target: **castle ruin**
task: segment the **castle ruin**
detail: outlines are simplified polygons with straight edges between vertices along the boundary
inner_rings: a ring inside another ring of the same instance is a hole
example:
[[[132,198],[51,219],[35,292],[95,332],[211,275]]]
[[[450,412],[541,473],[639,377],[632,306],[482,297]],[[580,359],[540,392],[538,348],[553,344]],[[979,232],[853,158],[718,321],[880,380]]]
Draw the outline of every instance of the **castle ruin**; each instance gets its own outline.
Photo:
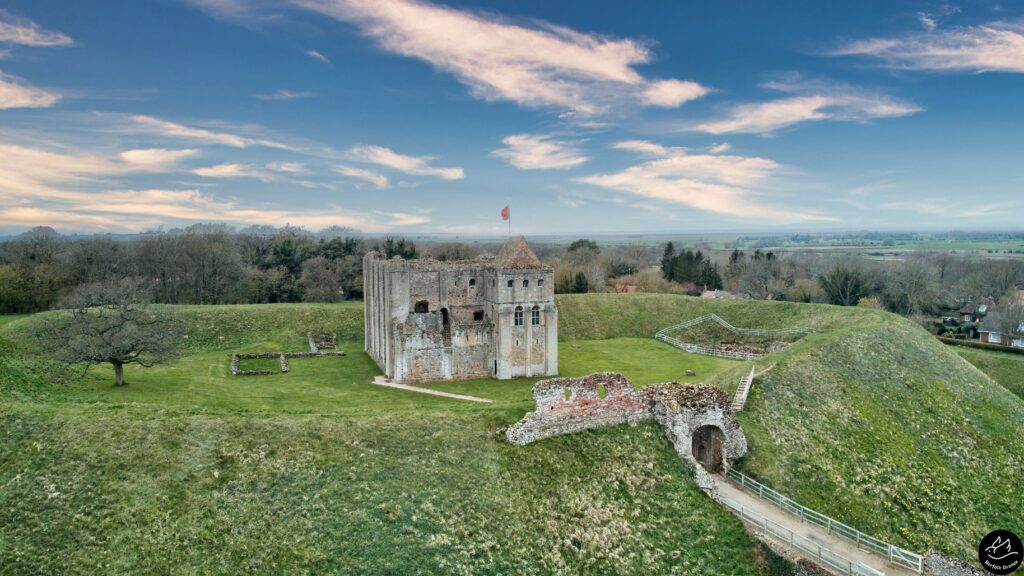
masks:
[[[377,251],[364,256],[363,267],[365,308],[365,348],[389,379],[400,382],[487,378],[505,379],[557,375],[557,309],[555,304],[553,269],[541,263],[522,236],[508,239],[496,257],[484,255],[472,260],[454,261],[387,259]]]

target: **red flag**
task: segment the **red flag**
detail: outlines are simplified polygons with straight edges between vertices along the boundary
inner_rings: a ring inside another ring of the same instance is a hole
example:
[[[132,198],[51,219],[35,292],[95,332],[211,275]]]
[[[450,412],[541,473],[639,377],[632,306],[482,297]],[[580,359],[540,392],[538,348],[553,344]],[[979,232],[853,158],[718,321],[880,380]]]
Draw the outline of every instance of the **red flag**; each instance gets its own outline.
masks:
[[[511,206],[507,205],[502,209],[501,213],[502,221],[509,220],[510,216],[510,207]]]

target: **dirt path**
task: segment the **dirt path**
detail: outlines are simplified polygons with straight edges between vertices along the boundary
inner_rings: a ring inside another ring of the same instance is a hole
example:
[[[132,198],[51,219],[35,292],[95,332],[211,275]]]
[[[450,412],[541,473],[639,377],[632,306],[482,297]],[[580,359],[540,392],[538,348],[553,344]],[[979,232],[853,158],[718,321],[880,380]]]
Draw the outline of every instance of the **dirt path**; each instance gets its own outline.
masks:
[[[819,545],[855,563],[860,562],[888,576],[917,576],[917,572],[892,563],[886,558],[859,548],[854,542],[827,532],[825,528],[803,522],[800,518],[773,505],[742,489],[723,476],[717,475],[714,478],[718,486],[719,495],[741,506],[752,514],[766,518]],[[802,550],[795,550],[803,557],[814,560],[811,555]],[[822,565],[837,574],[845,574],[848,572],[839,572],[831,566]],[[764,536],[772,539],[777,543],[781,543],[780,539]],[[756,531],[762,533],[766,531],[762,528]],[[755,525],[748,520],[748,525]]]
[[[467,401],[486,403],[492,403],[493,400],[480,397],[451,393],[425,388],[396,383],[387,381],[382,376],[376,376],[372,383],[376,385],[414,392],[439,396]]]

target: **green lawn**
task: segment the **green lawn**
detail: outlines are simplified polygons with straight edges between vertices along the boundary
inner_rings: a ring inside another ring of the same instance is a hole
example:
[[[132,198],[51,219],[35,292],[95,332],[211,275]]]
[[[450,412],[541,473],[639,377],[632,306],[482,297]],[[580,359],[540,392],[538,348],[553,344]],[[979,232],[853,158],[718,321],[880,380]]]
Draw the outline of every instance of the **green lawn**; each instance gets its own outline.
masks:
[[[114,388],[110,368],[97,368],[80,378],[29,353],[24,330],[32,318],[6,323],[0,330],[0,561],[2,573],[445,573],[768,574],[763,554],[736,519],[694,488],[688,472],[653,423],[563,436],[517,449],[503,442],[503,430],[530,409],[532,380],[437,383],[429,386],[493,398],[495,404],[476,404],[373,386],[369,381],[380,371],[362,350],[362,309],[357,304],[185,307],[191,321],[184,359],[156,368],[128,367],[126,387]],[[731,389],[752,364],[689,355],[651,338],[662,327],[711,312],[738,326],[773,328],[807,326],[816,332],[754,363],[770,370],[757,379],[741,419],[751,447],[740,467],[796,499],[884,539],[920,552],[934,547],[971,561],[979,537],[995,526],[1024,533],[1018,502],[1024,490],[1024,401],[988,379],[914,324],[881,311],[778,302],[714,301],[670,295],[592,294],[559,297],[560,365],[563,376],[617,369],[641,385],[687,377]],[[231,352],[304,351],[306,332],[336,333],[347,356],[290,360],[291,373],[264,377],[230,377]]]
[[[344,340],[345,357],[292,358],[288,375],[230,377],[230,353],[301,349],[303,332],[259,307],[195,308],[187,357],[157,368],[127,367],[125,387],[112,387],[112,371],[104,366],[58,384],[46,383],[39,360],[0,348],[0,521],[0,562],[4,573],[121,574],[151,573],[342,574],[546,574],[550,573],[768,575],[765,555],[734,517],[701,493],[655,424],[624,426],[548,440],[524,449],[506,444],[501,432],[533,406],[529,395],[534,380],[464,382],[435,385],[494,397],[498,403],[482,405],[370,385],[379,370],[355,339]],[[652,339],[626,338],[606,341],[579,341],[561,347],[566,370],[583,375],[592,361],[604,369],[620,364],[640,383],[673,379],[690,367],[702,376],[737,365],[685,354]],[[340,332],[350,325],[351,306],[319,308],[308,319],[334,315]],[[278,316],[304,317],[295,307],[277,307]]]
[[[958,346],[953,346],[954,351],[997,382],[1018,396],[1024,399],[1024,354],[977,349]]]

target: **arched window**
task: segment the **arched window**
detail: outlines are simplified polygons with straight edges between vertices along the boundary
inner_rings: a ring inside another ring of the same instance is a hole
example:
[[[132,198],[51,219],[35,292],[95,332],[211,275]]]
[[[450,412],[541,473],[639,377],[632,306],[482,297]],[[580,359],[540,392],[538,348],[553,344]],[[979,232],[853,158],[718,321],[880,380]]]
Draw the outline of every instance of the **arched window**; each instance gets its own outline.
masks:
[[[540,325],[540,311],[539,306],[534,305],[531,311],[531,325]]]
[[[511,279],[507,280],[507,286],[508,288],[512,288],[513,286],[513,281],[514,280]]]
[[[516,306],[514,313],[514,326],[520,326],[524,325],[524,319],[523,310],[522,306]]]
[[[469,282],[469,286],[475,286],[476,284],[476,279],[474,278],[470,278]]]

